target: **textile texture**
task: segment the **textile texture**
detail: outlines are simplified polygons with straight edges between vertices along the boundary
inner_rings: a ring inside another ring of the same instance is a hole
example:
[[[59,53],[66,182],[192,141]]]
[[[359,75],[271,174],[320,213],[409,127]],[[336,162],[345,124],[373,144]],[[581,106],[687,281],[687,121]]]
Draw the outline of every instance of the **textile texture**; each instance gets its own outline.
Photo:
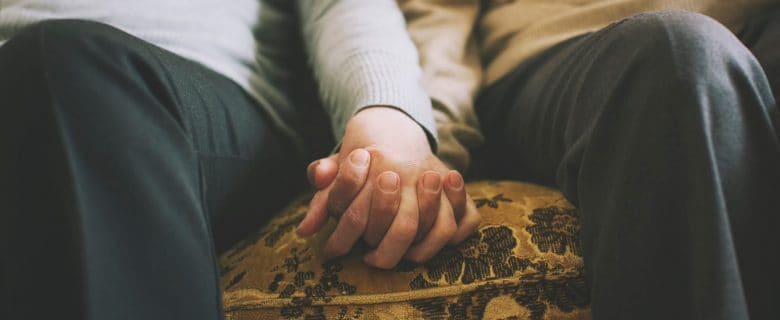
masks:
[[[475,107],[486,137],[485,149],[475,151],[474,168],[507,179],[535,182],[556,187],[580,210],[583,254],[590,292],[592,317],[599,319],[780,319],[777,298],[780,286],[777,239],[780,180],[780,115],[773,92],[778,92],[777,54],[780,11],[754,18],[738,37],[710,17],[688,12],[664,12],[635,15],[594,33],[566,41],[523,64],[508,77],[485,89]]]
[[[323,231],[308,239],[298,237],[293,231],[305,214],[310,196],[305,196],[294,202],[257,233],[220,256],[221,284],[224,294],[225,318],[231,320],[258,319],[561,319],[589,319],[589,301],[583,273],[582,250],[579,240],[579,217],[576,209],[557,191],[536,185],[513,182],[471,182],[467,187],[484,219],[477,232],[458,246],[447,247],[431,260],[422,264],[403,262],[393,270],[380,270],[365,265],[361,259],[367,247],[358,247],[349,255],[341,259],[326,261],[321,254],[326,239],[336,224],[332,220]]]
[[[239,86],[213,71],[104,24],[73,20],[44,22],[25,30],[0,48],[0,242],[0,319],[161,319],[216,320],[221,316],[215,251],[245,236],[271,217],[256,216],[257,212],[277,212],[305,185],[304,166],[292,150],[290,141],[274,129],[270,119]]]

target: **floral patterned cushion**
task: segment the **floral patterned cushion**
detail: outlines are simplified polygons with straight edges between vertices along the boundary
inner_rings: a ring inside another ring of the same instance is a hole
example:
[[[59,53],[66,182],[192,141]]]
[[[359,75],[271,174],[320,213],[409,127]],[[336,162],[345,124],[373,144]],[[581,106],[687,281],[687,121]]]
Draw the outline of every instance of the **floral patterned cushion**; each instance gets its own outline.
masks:
[[[331,220],[326,230],[309,239],[297,238],[294,229],[305,213],[309,197],[304,197],[292,204],[255,235],[240,243],[220,257],[226,320],[266,319],[590,319],[587,290],[583,274],[582,249],[578,239],[579,225],[577,211],[558,191],[534,185],[514,182],[477,182],[468,184],[468,189],[483,217],[479,231],[458,246],[446,248],[430,261],[420,265],[403,262],[393,270],[380,270],[364,265],[360,258],[369,248],[359,246],[347,257],[332,261],[323,260],[320,251],[335,223]]]

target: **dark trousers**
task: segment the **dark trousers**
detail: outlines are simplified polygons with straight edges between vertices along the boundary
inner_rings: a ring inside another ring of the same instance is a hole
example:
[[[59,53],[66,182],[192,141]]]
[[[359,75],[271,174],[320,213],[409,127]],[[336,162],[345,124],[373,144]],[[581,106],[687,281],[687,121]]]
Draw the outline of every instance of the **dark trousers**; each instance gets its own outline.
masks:
[[[512,73],[485,90],[476,105],[489,144],[477,152],[478,169],[492,176],[531,180],[559,187],[580,210],[583,248],[594,319],[780,319],[779,281],[780,229],[780,144],[777,139],[780,120],[776,103],[780,87],[780,14],[776,13],[754,19],[739,38],[713,20],[693,13],[670,12],[641,14],[561,44],[522,64]]]
[[[303,161],[250,97],[238,85],[198,64],[172,54],[111,27],[84,21],[49,21],[27,29],[0,48],[0,290],[0,319],[221,319],[221,306],[214,252],[259,226],[305,184]]]

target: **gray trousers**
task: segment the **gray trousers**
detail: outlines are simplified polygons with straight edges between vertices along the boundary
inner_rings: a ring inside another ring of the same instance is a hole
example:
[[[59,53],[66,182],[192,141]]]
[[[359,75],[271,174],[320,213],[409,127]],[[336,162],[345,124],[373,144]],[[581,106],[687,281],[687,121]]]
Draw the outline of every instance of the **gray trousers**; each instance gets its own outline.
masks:
[[[25,29],[0,48],[0,319],[75,319],[214,320],[222,317],[216,253],[255,230],[305,187],[305,162],[262,110],[236,83],[206,68],[107,25],[86,21],[66,20],[45,22]]]
[[[476,153],[476,171],[491,176],[524,179],[556,186],[579,208],[582,226],[581,235],[594,319],[780,319],[778,247],[780,240],[780,144],[777,139],[780,120],[776,102],[780,87],[780,13],[755,18],[738,37],[710,18],[687,12],[644,13],[621,21],[599,31],[567,41],[522,64],[515,71],[485,90],[477,102],[477,112],[489,143]]]

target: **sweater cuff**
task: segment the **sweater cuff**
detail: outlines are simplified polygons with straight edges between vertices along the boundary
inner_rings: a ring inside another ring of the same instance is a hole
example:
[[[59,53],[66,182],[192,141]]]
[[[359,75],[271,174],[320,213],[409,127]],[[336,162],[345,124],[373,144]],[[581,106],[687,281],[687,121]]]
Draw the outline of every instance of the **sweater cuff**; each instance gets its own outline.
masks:
[[[343,77],[345,83],[339,87],[347,89],[342,92],[333,92],[333,99],[338,105],[351,106],[353,108],[338,108],[340,114],[332,118],[332,123],[337,142],[342,139],[347,121],[356,113],[368,107],[381,106],[394,108],[403,112],[422,127],[428,138],[431,149],[435,153],[437,149],[437,132],[430,99],[421,84],[419,72],[400,67],[410,62],[398,61],[395,55],[379,51],[357,53],[346,59],[341,71],[348,76]]]

